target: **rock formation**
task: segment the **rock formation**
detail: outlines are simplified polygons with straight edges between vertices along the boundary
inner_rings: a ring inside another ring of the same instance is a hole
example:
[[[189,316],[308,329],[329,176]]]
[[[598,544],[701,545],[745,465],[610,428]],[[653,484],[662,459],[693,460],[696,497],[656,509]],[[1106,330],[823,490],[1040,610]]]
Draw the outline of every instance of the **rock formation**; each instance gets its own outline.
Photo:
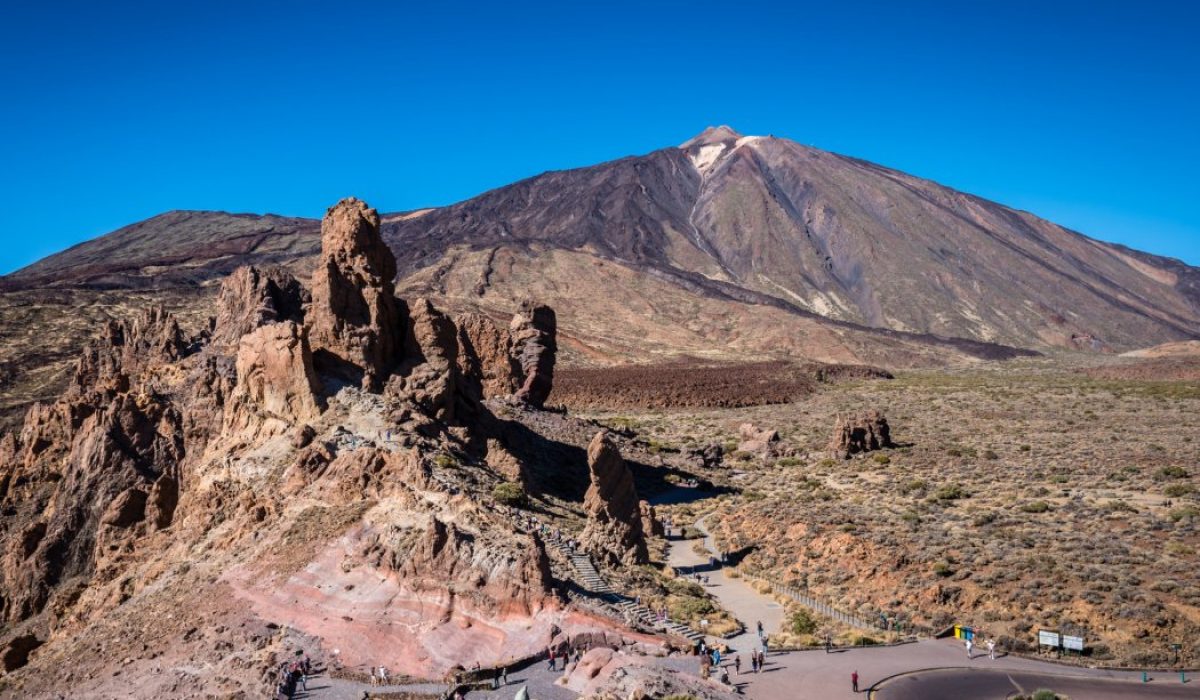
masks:
[[[512,356],[520,365],[524,377],[515,397],[533,407],[539,408],[543,406],[553,387],[553,372],[557,348],[556,339],[556,315],[550,307],[526,301],[510,323],[510,334],[512,338]]]
[[[658,518],[656,510],[648,501],[643,500],[639,502],[639,510],[642,529],[645,536],[654,536],[661,537],[665,535],[665,529],[661,520]]]
[[[237,383],[229,402],[226,417],[226,428],[244,428],[263,419],[274,419],[282,429],[295,424],[314,420],[320,415],[321,403],[317,389],[319,385],[313,366],[313,360],[303,328],[290,320],[263,326],[243,336],[238,347],[236,362]]]
[[[498,325],[483,314],[467,313],[457,318],[459,351],[458,358],[460,375],[466,378],[477,377],[477,382],[462,386],[464,391],[470,392],[483,399],[510,396],[521,387],[523,372],[521,365],[513,355],[512,340],[509,330]]]
[[[282,269],[238,268],[223,282],[212,318],[191,336],[161,308],[105,325],[75,366],[69,387],[55,403],[32,405],[18,434],[0,434],[0,655],[4,668],[30,674],[51,651],[32,652],[43,642],[68,655],[82,635],[112,634],[87,657],[94,668],[163,653],[147,649],[155,634],[171,634],[171,651],[192,643],[196,629],[249,629],[286,615],[290,627],[321,638],[361,661],[380,660],[415,673],[442,673],[457,661],[441,652],[447,639],[481,660],[543,648],[570,621],[581,634],[598,629],[594,618],[575,618],[556,594],[547,551],[537,536],[522,534],[502,513],[480,508],[479,489],[489,488],[496,475],[523,482],[523,459],[505,447],[503,425],[480,402],[521,392],[521,400],[540,407],[551,389],[555,347],[553,311],[527,304],[510,330],[476,314],[457,321],[421,298],[407,304],[393,296],[394,259],[379,237],[377,214],[353,198],[329,209],[312,295]],[[593,459],[594,542],[618,560],[645,561],[645,546],[632,479],[612,445]],[[382,581],[388,591],[333,625],[327,608],[361,597]],[[58,660],[34,672],[61,683]],[[137,696],[179,696],[182,688],[167,686]],[[215,609],[239,622],[225,627],[207,617]],[[139,640],[140,650],[113,651],[126,637]],[[254,669],[240,662],[223,670],[255,676]],[[315,586],[302,578],[309,572],[337,585]],[[400,643],[389,631],[398,619],[407,631]],[[128,669],[129,677],[157,678],[149,669]],[[192,630],[173,628],[190,618]]]
[[[612,565],[646,563],[648,556],[639,503],[632,476],[619,451],[603,430],[595,435],[588,447],[588,460],[590,484],[585,496],[584,505],[588,520],[581,537],[585,549]]]
[[[718,443],[712,443],[699,448],[689,448],[686,453],[689,460],[698,467],[707,469],[720,468],[723,464],[724,450],[722,445]]]
[[[401,320],[394,294],[395,258],[380,236],[378,213],[356,198],[347,198],[330,208],[322,221],[322,253],[312,278],[312,300],[306,321],[316,364],[319,370],[351,380],[360,378],[363,388],[378,390],[399,358],[402,337]]]
[[[738,449],[739,451],[759,455],[765,455],[771,452],[779,439],[778,431],[771,429],[760,429],[750,423],[744,423],[739,428],[739,434],[741,438]]]
[[[854,416],[838,415],[828,449],[833,454],[841,458],[848,458],[853,454],[893,447],[888,422],[881,412],[874,409]]]
[[[283,321],[304,322],[304,305],[312,301],[309,293],[291,274],[280,268],[261,269],[249,266],[237,269],[224,280],[216,302],[217,314],[212,322],[213,328],[209,345],[209,350],[229,354],[235,354],[241,337],[262,326]]]

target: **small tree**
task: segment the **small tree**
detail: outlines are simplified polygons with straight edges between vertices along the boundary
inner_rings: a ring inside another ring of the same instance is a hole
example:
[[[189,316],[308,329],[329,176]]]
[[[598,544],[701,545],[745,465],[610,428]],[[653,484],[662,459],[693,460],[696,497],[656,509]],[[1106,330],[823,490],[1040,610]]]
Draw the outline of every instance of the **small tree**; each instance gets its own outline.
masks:
[[[493,490],[492,495],[498,502],[504,505],[516,507],[523,506],[526,502],[526,495],[523,489],[519,484],[511,482],[504,482],[496,486]]]

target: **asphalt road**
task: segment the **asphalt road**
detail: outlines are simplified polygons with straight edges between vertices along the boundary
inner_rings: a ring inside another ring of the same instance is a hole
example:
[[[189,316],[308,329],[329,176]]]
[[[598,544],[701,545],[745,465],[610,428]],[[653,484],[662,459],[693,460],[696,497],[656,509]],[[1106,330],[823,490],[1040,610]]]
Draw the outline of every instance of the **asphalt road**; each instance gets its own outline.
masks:
[[[1074,699],[1101,700],[1120,700],[1142,698],[1200,698],[1200,682],[1181,683],[1179,673],[1152,673],[1150,682],[1102,679],[1079,676],[1036,673],[1026,671],[961,668],[952,668],[917,672],[899,676],[877,684],[870,696],[871,700],[1002,700],[1019,693],[1030,694],[1036,690],[1045,688]]]

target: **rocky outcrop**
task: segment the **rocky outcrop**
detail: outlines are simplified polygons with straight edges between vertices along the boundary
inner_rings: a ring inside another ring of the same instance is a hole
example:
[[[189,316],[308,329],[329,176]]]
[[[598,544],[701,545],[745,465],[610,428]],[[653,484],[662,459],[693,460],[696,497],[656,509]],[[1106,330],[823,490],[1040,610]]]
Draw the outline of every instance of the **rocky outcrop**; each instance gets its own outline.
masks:
[[[317,370],[350,381],[358,380],[365,389],[379,390],[399,358],[402,337],[401,320],[394,294],[395,258],[380,236],[378,213],[356,198],[347,198],[330,208],[322,221],[322,253],[312,277],[312,301],[306,320]]]
[[[526,301],[511,321],[509,330],[512,340],[511,355],[521,367],[522,383],[515,395],[517,399],[535,408],[543,407],[553,387],[553,373],[557,348],[556,339],[556,314],[550,307]]]
[[[396,532],[394,537],[378,537],[367,552],[380,568],[395,571],[407,587],[413,590],[449,591],[454,596],[469,596],[475,604],[497,615],[519,614],[529,615],[546,606],[552,590],[552,580],[548,558],[543,543],[536,535],[521,536],[521,542],[502,543],[468,531],[432,516],[423,532]]]
[[[724,450],[722,445],[718,443],[712,443],[705,446],[697,448],[690,448],[686,450],[686,455],[689,461],[697,467],[708,469],[719,468],[723,466],[723,462]]]
[[[142,312],[129,321],[111,321],[105,325],[99,338],[88,343],[75,367],[68,393],[76,397],[89,392],[120,392],[129,390],[131,378],[150,380],[151,370],[176,361],[186,354],[188,345],[175,318],[157,306]]]
[[[645,563],[649,559],[637,496],[632,476],[618,449],[604,432],[598,432],[589,444],[588,459],[590,485],[585,495],[584,507],[587,515],[587,523],[580,538],[585,548],[602,560],[614,565]]]
[[[459,372],[464,381],[460,390],[470,396],[482,399],[510,396],[521,387],[523,375],[521,365],[513,355],[512,340],[509,330],[496,324],[491,318],[477,313],[466,313],[456,319],[458,331],[458,356]]]
[[[877,410],[871,410],[857,415],[838,415],[828,449],[834,455],[841,458],[848,458],[853,454],[893,447],[889,425],[883,414]]]
[[[435,308],[427,299],[417,298],[407,309],[407,325],[404,342],[404,363],[402,372],[389,383],[388,392],[419,407],[426,414],[439,420],[449,421],[454,418],[456,380],[458,375],[458,349],[457,330],[453,321]]]
[[[762,456],[771,453],[780,439],[778,432],[773,429],[760,429],[750,423],[744,423],[739,428],[739,433],[741,440],[738,447],[739,451]]]
[[[30,654],[44,643],[31,633],[25,633],[15,637],[0,649],[0,666],[6,672],[12,672],[28,664]]]
[[[236,363],[237,382],[227,407],[225,424],[228,430],[237,430],[260,424],[263,420],[275,420],[281,431],[291,425],[315,420],[321,414],[321,403],[317,390],[318,383],[313,366],[313,359],[303,328],[292,321],[264,325],[240,339]]]
[[[651,536],[661,537],[665,536],[665,528],[658,516],[655,508],[647,501],[643,500],[639,502],[639,511],[643,534],[648,537]]]
[[[260,268],[246,266],[237,269],[223,281],[216,303],[217,314],[213,320],[211,336],[208,346],[211,351],[231,355],[236,354],[241,338],[262,326],[285,321],[302,324],[304,319],[304,306],[311,301],[311,295],[291,274],[280,268]]]

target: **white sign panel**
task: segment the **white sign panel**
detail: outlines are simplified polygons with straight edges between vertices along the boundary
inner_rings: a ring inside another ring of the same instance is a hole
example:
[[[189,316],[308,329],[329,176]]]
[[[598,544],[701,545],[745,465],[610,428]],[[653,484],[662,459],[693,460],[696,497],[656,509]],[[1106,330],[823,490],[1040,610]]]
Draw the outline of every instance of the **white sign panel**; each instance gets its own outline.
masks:
[[[1060,645],[1060,636],[1058,632],[1039,630],[1039,645],[1057,647]]]
[[[1084,641],[1082,637],[1063,635],[1062,639],[1064,649],[1073,650],[1081,652],[1084,650]]]

